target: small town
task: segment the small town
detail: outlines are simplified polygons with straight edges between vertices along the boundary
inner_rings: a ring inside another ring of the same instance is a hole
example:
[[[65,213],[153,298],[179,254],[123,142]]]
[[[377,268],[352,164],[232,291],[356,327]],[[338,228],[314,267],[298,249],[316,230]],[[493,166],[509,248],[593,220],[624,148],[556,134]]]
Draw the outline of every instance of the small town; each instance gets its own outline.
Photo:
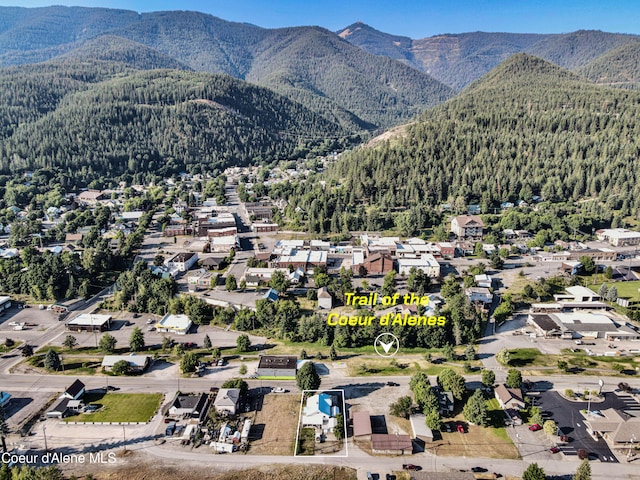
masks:
[[[266,196],[252,203],[241,201],[237,192],[251,188],[252,169],[229,169],[216,198],[204,198],[195,191],[196,182],[210,184],[215,180],[185,174],[162,185],[108,191],[86,190],[66,197],[63,207],[47,210],[42,227],[54,230],[87,213],[104,227],[86,226],[64,236],[63,242],[38,239],[34,247],[15,248],[12,225],[5,226],[4,262],[15,262],[29,256],[81,258],[84,265],[96,260],[100,247],[88,247],[85,238],[95,237],[115,255],[136,235],[134,268],[92,293],[48,303],[24,294],[2,296],[1,338],[5,440],[13,462],[32,452],[60,452],[65,455],[109,455],[102,468],[125,461],[124,452],[164,459],[260,464],[279,456],[313,462],[315,458],[349,459],[361,478],[443,478],[501,478],[515,475],[522,460],[562,471],[567,462],[582,460],[635,467],[640,429],[640,390],[634,378],[639,368],[640,333],[635,314],[640,306],[640,233],[622,229],[598,230],[591,240],[549,242],[542,247],[530,246],[537,232],[519,230],[489,231],[472,204],[466,214],[450,216],[447,242],[383,235],[377,232],[353,232],[350,239],[336,242],[281,228],[273,217],[283,218],[285,205]],[[337,322],[359,314],[374,320],[387,314],[442,317],[441,323],[390,325],[398,344],[397,355],[376,347],[377,322]],[[413,328],[447,329],[454,342],[420,339]],[[164,303],[139,302],[146,289],[174,292]],[[159,207],[146,211],[129,209],[153,194]],[[272,173],[273,182],[285,181],[290,171]],[[487,243],[486,236],[501,238],[501,243]],[[16,208],[17,219],[29,213]]]

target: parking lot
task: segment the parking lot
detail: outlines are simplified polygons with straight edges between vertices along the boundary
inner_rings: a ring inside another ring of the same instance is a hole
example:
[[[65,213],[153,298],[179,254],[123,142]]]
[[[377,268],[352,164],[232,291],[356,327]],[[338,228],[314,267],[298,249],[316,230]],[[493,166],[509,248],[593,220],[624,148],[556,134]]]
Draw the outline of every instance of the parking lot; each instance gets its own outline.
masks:
[[[601,439],[596,440],[587,432],[584,417],[579,411],[589,409],[589,402],[572,402],[565,399],[555,391],[541,392],[536,398],[536,405],[540,407],[543,412],[548,412],[550,418],[556,422],[562,435],[567,435],[571,440],[567,445],[557,445],[563,454],[569,456],[577,456],[579,448],[589,452],[591,459],[597,459],[603,462],[618,463],[616,457],[612,452],[605,440]],[[605,393],[605,401],[590,404],[591,411],[597,410],[601,411],[611,408],[626,411],[633,415],[640,415],[640,404],[629,394]]]

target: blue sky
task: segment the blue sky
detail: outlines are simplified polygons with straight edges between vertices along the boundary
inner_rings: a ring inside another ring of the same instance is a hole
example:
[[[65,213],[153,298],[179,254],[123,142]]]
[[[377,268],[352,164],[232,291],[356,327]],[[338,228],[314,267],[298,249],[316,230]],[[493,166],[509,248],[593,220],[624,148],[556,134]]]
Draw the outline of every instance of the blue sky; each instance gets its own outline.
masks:
[[[334,31],[360,20],[384,32],[418,38],[422,38],[442,33],[455,33],[475,31],[549,33],[561,33],[584,29],[597,29],[605,31],[640,34],[640,1],[636,0],[432,0],[183,0],[157,0],[153,1],[133,0],[0,0],[0,6],[44,6],[52,4],[122,8],[141,12],[163,10],[193,10],[209,13],[227,20],[252,23],[267,28],[304,25],[319,25]]]

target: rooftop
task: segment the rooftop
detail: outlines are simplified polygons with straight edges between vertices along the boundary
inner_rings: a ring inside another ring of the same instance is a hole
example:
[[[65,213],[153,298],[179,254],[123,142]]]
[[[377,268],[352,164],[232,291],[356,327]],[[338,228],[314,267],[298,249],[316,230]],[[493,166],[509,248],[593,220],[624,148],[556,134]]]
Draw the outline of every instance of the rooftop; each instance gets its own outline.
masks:
[[[297,365],[297,357],[293,356],[276,356],[264,355],[260,357],[258,368],[283,369],[295,369]]]

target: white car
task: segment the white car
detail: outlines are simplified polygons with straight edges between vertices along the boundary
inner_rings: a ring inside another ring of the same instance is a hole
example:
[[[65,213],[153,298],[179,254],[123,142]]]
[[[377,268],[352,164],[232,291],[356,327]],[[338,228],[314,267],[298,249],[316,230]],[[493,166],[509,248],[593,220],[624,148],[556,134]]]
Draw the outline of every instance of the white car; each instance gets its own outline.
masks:
[[[274,393],[286,393],[287,391],[287,390],[281,387],[276,387],[278,388],[273,388],[272,391]]]

